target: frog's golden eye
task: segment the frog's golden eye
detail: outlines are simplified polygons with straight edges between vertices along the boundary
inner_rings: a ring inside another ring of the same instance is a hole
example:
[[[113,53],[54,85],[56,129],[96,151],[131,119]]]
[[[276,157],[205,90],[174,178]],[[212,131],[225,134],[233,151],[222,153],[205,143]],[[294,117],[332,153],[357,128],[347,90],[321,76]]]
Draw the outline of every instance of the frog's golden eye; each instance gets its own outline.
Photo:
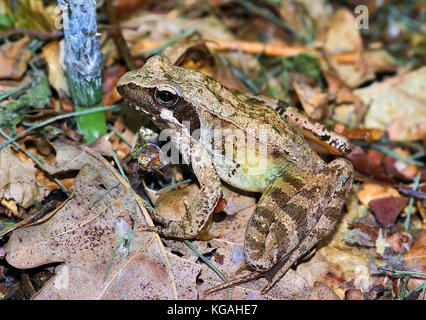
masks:
[[[166,107],[168,107],[172,106],[176,104],[179,98],[179,95],[174,88],[167,86],[160,86],[155,88],[154,97],[156,101],[157,102]]]

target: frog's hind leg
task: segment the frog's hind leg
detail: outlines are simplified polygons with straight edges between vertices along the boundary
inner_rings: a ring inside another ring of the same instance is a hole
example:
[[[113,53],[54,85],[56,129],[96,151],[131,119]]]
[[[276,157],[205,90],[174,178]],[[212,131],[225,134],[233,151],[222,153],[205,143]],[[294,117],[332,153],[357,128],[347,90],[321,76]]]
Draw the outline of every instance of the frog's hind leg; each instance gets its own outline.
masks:
[[[264,272],[272,268],[277,261],[276,256],[277,251],[274,247],[273,241],[268,241],[271,228],[282,209],[303,187],[305,183],[304,175],[292,170],[288,170],[278,177],[267,187],[259,201],[256,210],[250,218],[247,225],[244,246],[244,252],[245,260],[250,267],[255,270],[260,272]],[[289,231],[296,228],[293,223],[287,223],[285,238],[285,242],[290,246],[298,244],[294,232]]]
[[[258,271],[268,271],[281,260],[286,257],[298,246],[303,245],[304,239],[311,230],[317,234],[315,226],[320,216],[327,216],[330,220],[337,221],[348,191],[352,183],[353,175],[353,167],[346,159],[337,159],[324,167],[319,173],[304,179],[308,182],[301,188],[288,200],[288,196],[283,196],[278,188],[272,186],[261,200],[256,211],[248,223],[244,251],[247,263],[254,269]],[[263,217],[268,217],[267,224],[261,222],[267,221]]]
[[[343,205],[351,188],[354,174],[353,168],[349,161],[340,158],[335,160],[324,168],[320,175],[327,178],[330,183],[322,186],[326,190],[324,194],[325,196],[315,209],[319,212],[315,216],[318,218],[313,227],[308,229],[300,240],[299,244],[268,272],[268,284],[262,291],[263,294],[270,290],[299,258],[307,253],[320,241],[326,238],[335,227],[340,218]],[[308,196],[306,201],[313,205],[313,200],[319,197],[309,196],[308,188],[303,188],[294,198]]]
[[[353,167],[346,159],[336,159],[325,167],[306,184],[298,188],[303,181],[301,179],[289,182],[289,175],[273,183],[265,192],[259,202],[258,207],[248,223],[244,251],[246,261],[255,272],[253,274],[237,278],[208,290],[208,294],[228,287],[263,277],[267,279],[269,283],[261,292],[265,293],[274,286],[296,261],[330,233],[339,220],[342,207],[351,187],[353,178]],[[279,193],[279,189],[286,191],[284,195]],[[285,198],[289,199],[284,202]]]

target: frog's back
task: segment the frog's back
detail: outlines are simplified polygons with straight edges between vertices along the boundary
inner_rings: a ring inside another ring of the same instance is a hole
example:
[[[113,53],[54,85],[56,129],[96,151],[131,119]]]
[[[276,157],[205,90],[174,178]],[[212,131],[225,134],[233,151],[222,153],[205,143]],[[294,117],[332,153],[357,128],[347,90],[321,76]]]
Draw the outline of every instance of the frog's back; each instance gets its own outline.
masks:
[[[320,162],[318,155],[313,152],[299,132],[294,128],[292,124],[285,121],[270,107],[261,104],[251,105],[215,82],[216,88],[208,88],[216,97],[217,101],[214,108],[205,106],[198,112],[202,130],[202,142],[213,155],[213,161],[217,171],[222,180],[238,188],[250,191],[262,191],[270,181],[290,167],[299,171],[315,171]]]

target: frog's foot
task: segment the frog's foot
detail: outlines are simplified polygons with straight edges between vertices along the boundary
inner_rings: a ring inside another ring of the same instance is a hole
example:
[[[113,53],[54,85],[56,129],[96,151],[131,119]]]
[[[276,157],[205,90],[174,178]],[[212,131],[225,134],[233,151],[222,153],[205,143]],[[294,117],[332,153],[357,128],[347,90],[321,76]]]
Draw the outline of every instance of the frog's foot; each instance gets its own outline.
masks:
[[[211,288],[205,291],[205,294],[209,294],[231,287],[241,284],[256,280],[260,278],[265,278],[269,283],[261,290],[261,294],[266,294],[284,275],[297,261],[302,249],[298,248],[287,257],[283,260],[278,263],[271,269],[265,272],[257,271],[253,271],[250,274],[234,278],[224,283]],[[243,271],[239,269],[246,269],[250,267],[246,264],[245,264],[238,269],[236,273]],[[314,252],[315,250],[310,251]]]
[[[256,280],[262,277],[265,277],[265,274],[260,272],[255,271],[247,275],[236,277],[228,281],[221,284],[208,289],[203,293],[207,295],[208,295],[215,292],[228,288],[236,286],[240,284],[249,282],[250,281]]]
[[[163,226],[154,225],[156,226],[142,225],[138,226],[138,231],[147,232],[155,232],[162,236],[167,238],[190,239],[195,237],[194,233],[182,227],[181,221],[169,220],[164,218],[158,219],[158,217],[155,217],[154,220],[161,223]]]
[[[137,228],[138,231],[147,232],[155,232],[161,234],[161,227],[156,226],[144,225],[139,225]]]

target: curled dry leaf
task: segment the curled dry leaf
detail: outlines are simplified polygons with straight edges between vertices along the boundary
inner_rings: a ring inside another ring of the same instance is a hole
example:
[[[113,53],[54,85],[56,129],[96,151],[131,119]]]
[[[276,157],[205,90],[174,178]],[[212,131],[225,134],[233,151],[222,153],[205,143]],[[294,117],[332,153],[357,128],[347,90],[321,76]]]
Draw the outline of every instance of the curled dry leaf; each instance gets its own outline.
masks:
[[[395,160],[394,165],[395,169],[404,177],[409,180],[412,180],[417,175],[419,171],[418,167],[414,164],[408,163],[402,160]],[[398,147],[399,148],[394,148],[393,151],[398,154],[401,158],[403,158],[411,156],[410,152],[406,149],[405,149]]]
[[[420,235],[411,248],[404,256],[404,267],[409,270],[426,273],[426,230],[422,230]],[[407,287],[410,290],[424,283],[425,279],[420,277],[413,276],[408,282]]]
[[[426,71],[426,66],[419,69],[405,74],[395,76],[382,82],[377,82],[368,87],[360,89],[354,91],[355,94],[360,97],[365,104],[369,105],[369,109],[365,117],[364,124],[366,128],[379,128],[386,129],[391,140],[406,141],[420,140],[426,138],[426,112],[424,112],[426,101],[426,89],[425,85]]]
[[[48,68],[48,78],[49,82],[56,90],[60,97],[66,96],[70,96],[69,91],[68,82],[67,78],[65,74],[66,69],[64,63],[64,44],[63,39],[61,42],[53,41],[44,46],[42,52],[42,56],[45,60]]]
[[[0,198],[12,200],[18,205],[27,208],[32,205],[41,201],[44,199],[44,193],[45,189],[44,186],[40,185],[36,178],[36,173],[37,171],[32,161],[23,161],[15,154],[9,145],[0,151]]]
[[[27,65],[31,57],[31,50],[27,47],[30,41],[29,37],[25,37],[17,41],[6,43],[0,46],[0,79],[17,79],[21,78],[27,69]]]
[[[422,230],[421,234],[417,239],[414,244],[409,251],[404,256],[404,263],[406,267],[413,271],[426,272],[426,230]]]
[[[386,172],[384,166],[376,163],[375,159],[371,159],[364,151],[361,147],[355,146],[352,150],[347,156],[347,157],[351,162],[357,171],[385,182],[392,182],[392,178],[388,176],[388,172]]]
[[[339,78],[343,80],[349,87],[355,87],[368,80],[372,79],[374,75],[367,67],[362,55],[360,53],[363,49],[362,39],[358,29],[356,27],[356,23],[354,15],[348,9],[342,8],[338,10],[330,17],[327,31],[324,40],[324,50],[328,59],[329,66],[338,74]],[[356,52],[356,63],[342,63],[338,62],[333,54],[347,52]]]
[[[36,295],[34,299],[195,299],[197,295],[195,283],[200,266],[166,252],[158,236],[150,232],[136,231],[132,239],[132,231],[139,225],[152,222],[141,204],[137,202],[125,181],[109,163],[93,151],[86,147],[78,147],[58,140],[54,145],[57,152],[57,163],[48,168],[49,173],[80,169],[71,190],[72,195],[56,212],[50,219],[43,223],[16,230],[11,236],[5,247],[7,262],[18,268],[30,268],[54,262],[62,262],[56,273]],[[130,241],[131,247],[125,246]]]
[[[103,72],[103,99],[104,105],[111,105],[117,102],[122,99],[121,95],[118,92],[115,85],[119,78],[127,71],[125,67],[121,65],[116,65],[105,68]]]
[[[315,88],[311,87],[302,81],[297,79],[293,78],[291,82],[297,94],[305,112],[314,119],[318,120],[322,118],[327,115],[327,104],[329,100],[329,94],[322,92],[319,88]]]

